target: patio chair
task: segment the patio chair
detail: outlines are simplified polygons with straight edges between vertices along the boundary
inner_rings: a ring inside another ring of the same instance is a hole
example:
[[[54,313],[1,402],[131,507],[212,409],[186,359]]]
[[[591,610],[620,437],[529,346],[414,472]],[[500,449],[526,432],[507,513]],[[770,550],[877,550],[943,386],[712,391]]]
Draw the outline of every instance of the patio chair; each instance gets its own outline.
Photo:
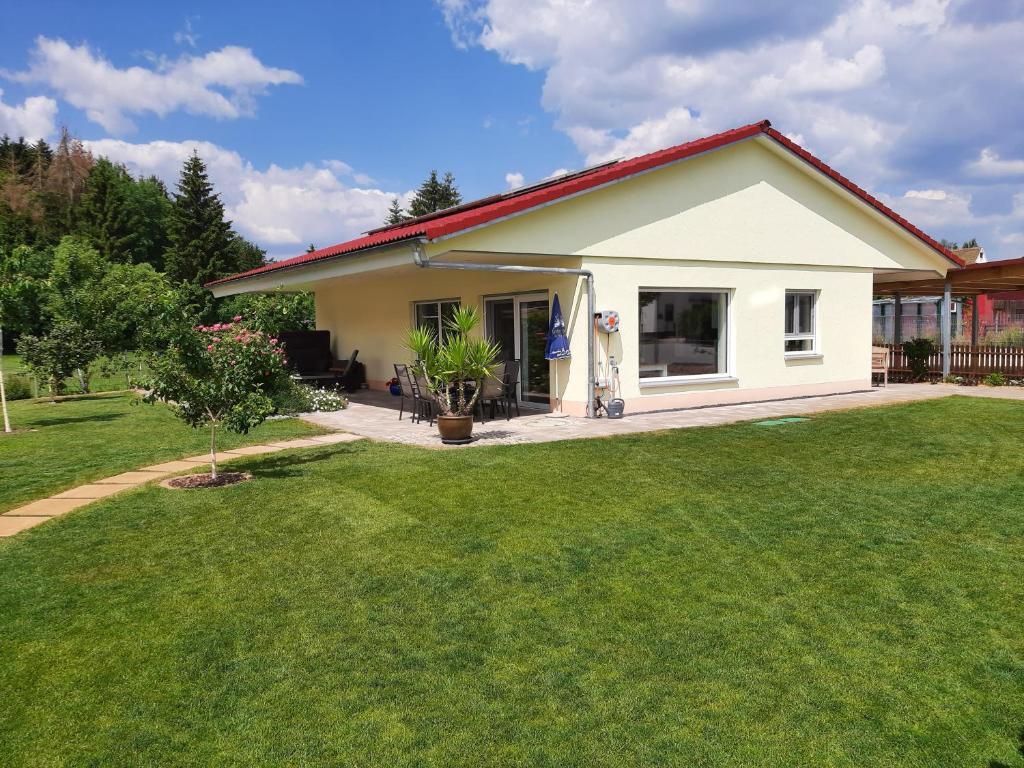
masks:
[[[871,374],[882,373],[882,383],[883,387],[887,387],[888,374],[890,357],[889,349],[885,347],[872,346],[871,369]]]
[[[417,393],[418,412],[420,420],[425,415],[428,419],[428,424],[432,427],[435,417],[435,413],[440,411],[438,406],[436,397],[430,391],[425,378],[421,375],[416,375],[413,380]]]
[[[506,387],[503,378],[503,370],[502,373],[489,377],[483,381],[481,392],[477,402],[480,412],[480,421],[484,421],[484,409],[489,406],[490,410],[490,418],[494,419],[496,416],[496,409],[498,405],[503,399]]]
[[[338,361],[338,364],[330,369],[338,378],[338,382],[346,392],[354,392],[366,385],[366,369],[364,364],[356,359],[360,350],[354,349],[348,361]]]
[[[394,364],[394,368],[396,377],[399,381],[401,390],[401,398],[399,416],[399,420],[402,420],[405,408],[406,399],[410,399],[412,406],[410,410],[411,420],[415,423],[420,412],[419,397],[418,389],[410,373],[407,365],[403,364]]]
[[[507,421],[511,418],[511,411],[514,406],[517,417],[521,415],[518,402],[517,391],[520,381],[520,374],[521,364],[519,360],[514,359],[505,361],[503,371],[501,375],[501,394],[495,401],[505,412]]]

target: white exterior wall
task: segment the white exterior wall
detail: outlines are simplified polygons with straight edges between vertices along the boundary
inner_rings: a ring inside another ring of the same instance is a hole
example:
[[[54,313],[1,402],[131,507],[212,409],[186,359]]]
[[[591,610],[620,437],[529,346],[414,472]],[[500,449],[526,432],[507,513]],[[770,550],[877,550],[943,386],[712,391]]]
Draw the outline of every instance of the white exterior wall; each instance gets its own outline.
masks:
[[[610,354],[620,363],[621,394],[629,412],[848,391],[870,387],[872,272],[819,267],[783,268],[761,265],[712,265],[694,262],[661,262],[654,260],[584,259],[584,264],[595,273],[598,309],[614,309],[620,313],[620,332],[598,335],[601,362]],[[641,289],[725,290],[730,295],[726,329],[728,370],[724,376],[734,380],[659,383],[639,378],[639,294]],[[817,357],[797,357],[784,355],[784,310],[786,290],[808,290],[818,292],[816,317]],[[574,404],[573,410],[579,411],[582,404]]]

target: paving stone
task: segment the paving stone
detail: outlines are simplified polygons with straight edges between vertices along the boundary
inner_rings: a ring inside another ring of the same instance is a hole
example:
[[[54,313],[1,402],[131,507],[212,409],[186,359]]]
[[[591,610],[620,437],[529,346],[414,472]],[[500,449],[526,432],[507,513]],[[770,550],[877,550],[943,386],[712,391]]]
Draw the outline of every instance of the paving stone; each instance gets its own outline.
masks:
[[[12,536],[22,531],[35,526],[52,518],[49,517],[19,517],[0,515],[0,537],[7,537]]]
[[[364,436],[356,434],[344,432],[316,436],[308,439],[315,441],[322,444],[333,444],[356,441],[366,439]]]
[[[209,463],[208,457],[201,460],[175,460],[140,468],[139,471],[164,473],[175,472],[192,469]]]
[[[127,489],[137,487],[133,484],[94,483],[76,487],[55,495],[50,498],[57,499],[97,499],[106,497]]]
[[[292,440],[273,443],[271,445],[282,449],[286,449],[304,447],[312,447],[324,445],[322,443],[310,438],[301,438]]]
[[[167,475],[167,472],[134,470],[96,481],[101,484],[118,484],[139,485],[154,480],[159,479]]]
[[[239,456],[258,455],[276,452],[284,449],[277,445],[271,444],[261,445],[249,446],[233,449],[230,452],[231,455]]]
[[[3,517],[52,517],[64,514],[72,510],[90,503],[91,499],[47,498],[30,503],[4,513]]]

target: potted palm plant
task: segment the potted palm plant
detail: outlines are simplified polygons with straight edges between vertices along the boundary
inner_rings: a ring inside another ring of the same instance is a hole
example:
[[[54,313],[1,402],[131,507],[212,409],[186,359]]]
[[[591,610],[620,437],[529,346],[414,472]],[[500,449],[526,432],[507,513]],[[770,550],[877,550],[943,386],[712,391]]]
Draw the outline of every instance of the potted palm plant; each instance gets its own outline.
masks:
[[[440,339],[431,328],[414,328],[409,333],[407,346],[417,358],[413,371],[426,382],[427,389],[437,402],[439,414],[437,420],[442,442],[451,444],[468,443],[471,439],[474,408],[482,390],[483,382],[494,374],[501,349],[497,344],[485,338],[471,335],[480,323],[480,314],[474,306],[458,307],[446,322],[444,335]]]

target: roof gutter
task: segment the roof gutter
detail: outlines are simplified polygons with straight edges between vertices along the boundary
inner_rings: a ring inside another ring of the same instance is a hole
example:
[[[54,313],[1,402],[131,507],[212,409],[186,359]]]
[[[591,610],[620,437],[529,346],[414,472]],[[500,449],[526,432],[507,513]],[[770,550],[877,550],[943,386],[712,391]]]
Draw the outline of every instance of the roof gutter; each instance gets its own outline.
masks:
[[[549,267],[541,267],[529,265],[496,264],[464,262],[435,262],[428,259],[425,249],[426,239],[420,238],[412,243],[414,264],[421,268],[516,273],[572,275],[585,277],[587,289],[588,332],[587,341],[588,390],[586,412],[588,418],[594,418],[594,405],[596,393],[595,360],[596,339],[594,322],[595,304],[594,274],[589,270],[571,268]]]

